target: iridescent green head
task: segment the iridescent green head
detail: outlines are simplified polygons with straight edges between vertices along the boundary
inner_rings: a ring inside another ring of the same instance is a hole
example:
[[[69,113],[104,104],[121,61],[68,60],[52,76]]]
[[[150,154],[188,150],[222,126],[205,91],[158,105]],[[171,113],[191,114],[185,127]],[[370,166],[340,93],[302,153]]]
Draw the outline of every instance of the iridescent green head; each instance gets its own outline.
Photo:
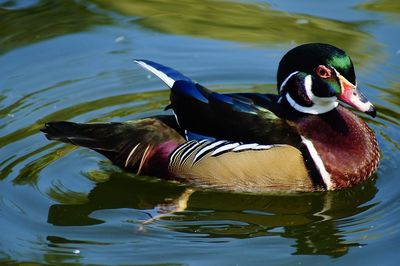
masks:
[[[371,103],[358,91],[354,69],[352,61],[348,55],[342,50],[331,45],[319,43],[311,43],[298,46],[289,51],[280,62],[277,75],[277,83],[279,90],[279,94],[285,98],[297,110],[305,113],[316,114],[325,113],[337,107],[339,99],[344,102],[363,112],[375,116],[376,112]]]

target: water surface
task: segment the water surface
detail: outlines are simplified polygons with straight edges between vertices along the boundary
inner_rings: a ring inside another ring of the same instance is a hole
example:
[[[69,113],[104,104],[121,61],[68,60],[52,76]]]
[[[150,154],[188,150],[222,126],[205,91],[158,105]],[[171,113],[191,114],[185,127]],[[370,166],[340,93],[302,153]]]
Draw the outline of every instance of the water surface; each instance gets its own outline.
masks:
[[[329,4],[305,1],[214,1],[108,0],[78,1],[42,0],[16,1],[0,0],[0,228],[0,263],[65,264],[131,265],[140,264],[234,265],[269,264],[331,264],[395,265],[399,260],[400,216],[399,146],[400,60],[400,5],[396,0],[341,1]],[[344,49],[355,62],[359,87],[378,108],[378,116],[375,120],[361,115],[375,131],[381,148],[382,158],[378,171],[370,180],[354,188],[335,192],[270,195],[234,193],[199,190],[190,196],[186,210],[143,225],[144,221],[156,216],[185,193],[185,186],[148,177],[138,176],[115,167],[107,159],[92,151],[46,140],[39,130],[46,121],[67,120],[78,122],[99,121],[124,121],[162,113],[170,95],[164,84],[132,63],[132,58],[145,58],[171,66],[212,89],[223,92],[274,92],[277,63],[288,49],[305,42],[327,42]]]

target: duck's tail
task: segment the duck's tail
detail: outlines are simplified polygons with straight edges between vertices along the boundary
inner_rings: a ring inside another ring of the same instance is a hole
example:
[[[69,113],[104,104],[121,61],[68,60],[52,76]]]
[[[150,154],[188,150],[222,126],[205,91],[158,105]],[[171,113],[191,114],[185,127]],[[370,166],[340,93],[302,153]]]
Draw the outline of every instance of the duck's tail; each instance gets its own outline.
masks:
[[[120,123],[119,122],[107,123],[89,123],[85,124],[62,121],[48,122],[41,130],[48,139],[59,141],[89,148],[102,154],[108,158],[115,164],[121,167],[141,173],[156,174],[165,174],[156,172],[163,167],[151,168],[156,164],[167,164],[169,155],[177,146],[186,140],[173,128],[178,128],[173,117],[163,116],[164,117],[150,118]]]
[[[160,79],[171,89],[174,85],[176,81],[185,81],[191,83],[195,84],[194,83],[191,79],[183,75],[183,74],[176,70],[171,68],[149,60],[138,59],[134,59],[135,64],[136,63],[143,68],[157,76]]]

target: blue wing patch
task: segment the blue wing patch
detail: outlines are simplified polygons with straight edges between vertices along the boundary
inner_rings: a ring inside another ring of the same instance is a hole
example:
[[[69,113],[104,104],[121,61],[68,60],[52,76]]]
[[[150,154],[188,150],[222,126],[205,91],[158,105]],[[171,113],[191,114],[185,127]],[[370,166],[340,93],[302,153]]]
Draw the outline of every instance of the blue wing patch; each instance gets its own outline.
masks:
[[[171,89],[171,97],[185,97],[182,99],[191,99],[199,101],[204,103],[208,103],[208,96],[210,92],[205,88],[197,84],[192,81],[178,80],[180,81],[176,81]]]

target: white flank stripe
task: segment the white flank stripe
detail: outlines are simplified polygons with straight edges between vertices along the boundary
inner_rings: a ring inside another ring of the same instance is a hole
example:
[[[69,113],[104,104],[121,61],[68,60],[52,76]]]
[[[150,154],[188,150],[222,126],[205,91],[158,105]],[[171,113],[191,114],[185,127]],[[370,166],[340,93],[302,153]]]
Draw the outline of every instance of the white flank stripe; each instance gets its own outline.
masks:
[[[241,144],[237,142],[235,143],[231,143],[220,147],[213,151],[211,155],[215,155],[221,152],[226,151],[233,150],[231,149],[235,148]]]
[[[275,146],[282,146],[280,145],[262,145],[255,143],[252,143],[248,144],[243,144],[238,146],[231,151],[238,152],[236,151],[251,150],[266,150],[271,148]]]
[[[204,140],[200,140],[199,143],[202,144],[209,141],[208,139],[202,139]]]
[[[322,160],[311,141],[302,136],[301,135],[302,141],[306,146],[316,166],[319,171],[324,182],[328,190],[332,190],[334,188],[332,182],[330,173],[327,172],[324,165]]]
[[[234,152],[239,151],[246,150],[255,148],[256,146],[260,146],[256,143],[252,143],[250,144],[244,144],[237,147],[232,150],[232,151],[236,151]]]
[[[211,143],[200,150],[198,151],[193,161],[196,162],[198,158],[199,157],[203,154],[217,146],[222,145],[220,144],[227,142],[222,140],[220,141],[218,141]]]
[[[281,145],[259,145],[255,147],[254,146],[253,150],[266,150],[271,148],[275,146],[275,147],[279,146],[283,146]]]
[[[176,158],[175,158],[181,151],[182,150],[184,149],[189,145],[195,141],[189,141],[187,142],[186,142],[180,146],[178,146],[170,156],[170,164],[175,164],[175,162]]]
[[[181,155],[180,160],[182,162],[187,158],[185,157],[189,157],[191,153],[192,152],[197,148],[202,145],[202,142],[197,142],[193,145],[186,148],[188,149]]]
[[[174,83],[175,83],[175,80],[168,76],[164,73],[158,70],[142,61],[138,60],[134,60],[134,62],[135,62],[145,69],[151,72],[159,78],[168,85],[168,87],[172,88]]]

